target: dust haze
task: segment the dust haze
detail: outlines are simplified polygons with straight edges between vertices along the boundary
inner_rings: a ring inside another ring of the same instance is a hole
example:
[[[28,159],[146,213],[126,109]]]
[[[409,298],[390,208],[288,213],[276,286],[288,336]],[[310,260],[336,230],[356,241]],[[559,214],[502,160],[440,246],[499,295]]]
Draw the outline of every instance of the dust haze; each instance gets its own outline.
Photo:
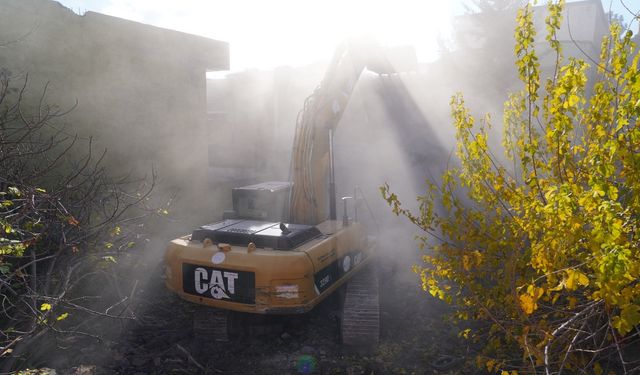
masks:
[[[30,99],[36,102],[48,82],[46,101],[72,110],[64,119],[67,131],[85,138],[92,137],[95,152],[107,151],[104,163],[114,177],[143,179],[157,173],[158,179],[151,204],[169,212],[139,231],[143,234],[137,247],[125,255],[121,266],[132,279],[122,284],[146,290],[164,287],[155,280],[167,241],[189,233],[198,226],[221,219],[223,211],[231,208],[231,188],[271,180],[288,181],[296,119],[305,99],[321,83],[330,58],[301,67],[284,66],[273,70],[230,71],[225,59],[232,48],[224,43],[147,26],[90,12],[80,16],[50,0],[10,0],[3,3],[0,15],[4,39],[0,65],[11,72],[15,80],[28,79]],[[379,239],[382,255],[408,287],[418,290],[418,279],[410,270],[411,264],[421,261],[414,238],[417,229],[393,215],[379,194],[379,187],[386,182],[411,207],[415,197],[422,192],[425,178],[438,175],[447,167],[453,147],[453,134],[449,122],[448,97],[462,88],[456,68],[445,69],[438,63],[424,64],[417,61],[411,45],[391,51],[394,64],[405,68],[383,77],[365,69],[356,84],[335,136],[338,197],[358,195],[358,216]],[[224,71],[209,80],[206,71]],[[339,199],[337,215],[342,216],[343,207]],[[354,216],[353,202],[349,202],[349,215]]]
[[[271,70],[230,71],[227,60],[233,45],[88,12],[83,17],[50,0],[4,0],[0,6],[0,66],[10,71],[17,81],[29,77],[30,99],[37,102],[48,81],[47,101],[72,110],[65,118],[70,132],[93,138],[96,151],[107,149],[105,164],[114,176],[144,179],[156,173],[159,178],[150,204],[169,213],[158,215],[149,228],[142,229],[141,244],[129,254],[132,264],[124,266],[132,279],[129,284],[140,283],[146,290],[165,287],[154,280],[168,240],[191,233],[198,226],[220,220],[224,211],[232,208],[231,188],[263,182],[289,180],[292,147],[297,115],[304,102],[322,80],[330,58],[303,66],[284,66]],[[406,207],[417,208],[415,197],[424,192],[426,178],[436,181],[447,166],[456,166],[454,134],[448,100],[457,92],[463,92],[473,115],[493,114],[492,144],[500,157],[501,111],[508,92],[518,88],[511,50],[515,1],[505,1],[505,8],[482,16],[473,14],[457,18],[453,35],[444,35],[439,58],[432,62],[418,61],[411,45],[388,49],[397,73],[380,75],[366,69],[360,74],[335,134],[335,161],[338,219],[343,214],[342,196],[358,196],[358,217],[379,240],[383,261],[392,269],[398,285],[412,290],[415,305],[429,296],[420,291],[419,278],[411,270],[411,264],[420,264],[420,251],[414,237],[420,230],[392,213],[378,190],[387,182]],[[581,2],[572,9],[575,20],[588,14],[592,2]],[[593,42],[580,47],[596,56],[599,28]],[[348,216],[355,216],[354,201],[348,202]],[[218,72],[208,79],[206,72]],[[591,31],[574,30],[574,34]]]
[[[18,78],[29,76],[34,101],[40,93],[39,88],[49,81],[47,100],[63,108],[74,108],[66,118],[71,130],[83,137],[93,137],[95,150],[107,150],[106,164],[116,176],[149,177],[154,170],[158,177],[154,202],[169,210],[166,225],[159,224],[149,236],[151,257],[160,259],[165,241],[190,232],[197,226],[220,219],[223,211],[231,207],[231,188],[269,180],[288,180],[292,144],[297,115],[306,99],[321,81],[330,58],[307,66],[220,73],[213,79],[207,79],[205,72],[230,69],[224,61],[229,48],[226,44],[131,22],[90,12],[79,16],[53,1],[39,0],[11,1],[5,5],[3,27],[7,40],[16,41],[5,46],[0,62]],[[407,224],[392,216],[377,189],[387,181],[407,204],[421,193],[425,177],[439,175],[452,160],[453,130],[450,125],[448,100],[456,91],[474,89],[473,82],[462,81],[482,71],[463,63],[467,58],[457,55],[448,62],[443,58],[433,63],[418,63],[411,45],[390,50],[394,65],[402,67],[396,75],[380,76],[365,70],[357,84],[336,133],[336,165],[338,196],[351,196],[358,185],[380,226],[382,239],[393,237],[397,256],[414,253],[413,236],[386,236],[383,231],[400,232]],[[469,98],[482,97],[478,112],[491,111],[498,114],[504,93],[493,94],[483,89],[483,95],[466,94]]]

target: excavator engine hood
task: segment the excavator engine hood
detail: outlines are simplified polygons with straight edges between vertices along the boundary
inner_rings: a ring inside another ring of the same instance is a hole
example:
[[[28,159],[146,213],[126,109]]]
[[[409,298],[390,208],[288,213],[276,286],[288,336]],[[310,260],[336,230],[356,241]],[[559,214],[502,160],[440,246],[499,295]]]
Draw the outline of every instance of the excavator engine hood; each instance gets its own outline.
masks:
[[[308,225],[276,223],[252,220],[234,220],[229,219],[219,222],[202,226],[194,231],[192,235],[192,240],[197,241],[202,241],[207,238],[216,243],[224,243],[236,246],[245,246],[252,242],[257,248],[270,248],[276,250],[292,250],[308,241],[321,235],[321,233],[316,227]]]

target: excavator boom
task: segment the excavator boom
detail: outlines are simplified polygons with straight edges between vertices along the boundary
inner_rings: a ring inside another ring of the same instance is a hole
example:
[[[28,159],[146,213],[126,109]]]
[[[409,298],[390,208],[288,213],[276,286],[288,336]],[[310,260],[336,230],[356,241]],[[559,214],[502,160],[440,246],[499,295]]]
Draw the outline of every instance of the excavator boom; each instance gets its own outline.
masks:
[[[392,73],[392,67],[383,55],[382,50],[371,41],[351,40],[339,46],[323,79],[314,92],[306,99],[303,107],[298,116],[292,154],[292,190],[290,206],[292,222],[306,224],[317,224],[327,219],[335,220],[335,183],[333,175],[332,136],[347,106],[355,86],[362,72],[367,69],[380,73]],[[329,202],[329,215],[327,216],[327,198]]]

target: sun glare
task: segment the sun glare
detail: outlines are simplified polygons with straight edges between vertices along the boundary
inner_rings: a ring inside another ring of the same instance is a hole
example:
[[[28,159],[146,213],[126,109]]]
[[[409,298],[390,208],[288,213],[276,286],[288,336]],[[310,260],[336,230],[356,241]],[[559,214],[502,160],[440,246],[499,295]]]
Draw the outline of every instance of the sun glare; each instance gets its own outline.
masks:
[[[376,37],[382,45],[414,45],[419,62],[436,59],[438,50],[437,35],[448,35],[456,1],[430,0],[276,0],[272,1],[250,0],[183,0],[179,2],[171,0],[95,0],[84,2],[76,0],[61,0],[69,6],[83,5],[94,11],[131,20],[230,42],[231,70],[257,69],[270,69],[283,65],[298,66],[330,59],[336,46],[347,38],[366,35]]]
[[[246,1],[233,8],[226,9],[230,17],[218,24],[210,22],[198,33],[228,41],[231,49],[231,66],[233,70],[252,68],[269,69],[283,65],[297,66],[330,59],[336,46],[347,38],[367,35],[375,37],[381,44],[389,46],[414,45],[419,61],[429,61],[437,57],[438,49],[437,36],[449,34],[452,9],[449,1],[387,0],[370,1],[354,0],[350,1],[330,0],[319,2],[286,0],[274,2]],[[225,9],[216,9],[217,18],[224,17]]]

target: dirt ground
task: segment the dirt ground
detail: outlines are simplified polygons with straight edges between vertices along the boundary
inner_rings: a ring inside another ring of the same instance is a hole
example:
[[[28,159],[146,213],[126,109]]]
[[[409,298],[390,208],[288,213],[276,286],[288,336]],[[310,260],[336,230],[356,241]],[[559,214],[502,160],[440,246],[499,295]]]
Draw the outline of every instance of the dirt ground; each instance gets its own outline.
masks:
[[[135,320],[103,321],[93,331],[103,332],[104,341],[79,337],[56,348],[54,358],[41,363],[42,367],[55,368],[58,374],[130,374],[139,375],[170,374],[437,374],[475,373],[464,361],[473,357],[466,341],[458,337],[458,329],[444,319],[448,307],[421,290],[418,285],[418,277],[410,272],[411,261],[399,262],[391,257],[381,259],[387,265],[380,274],[381,324],[381,339],[376,351],[367,354],[344,351],[339,340],[338,309],[335,299],[328,299],[304,316],[274,317],[272,323],[281,328],[268,332],[249,332],[233,337],[228,344],[194,338],[192,330],[192,315],[198,307],[179,299],[165,289],[158,267],[140,263],[134,266],[138,274],[150,275],[144,283],[139,283],[130,309],[136,316]]]

